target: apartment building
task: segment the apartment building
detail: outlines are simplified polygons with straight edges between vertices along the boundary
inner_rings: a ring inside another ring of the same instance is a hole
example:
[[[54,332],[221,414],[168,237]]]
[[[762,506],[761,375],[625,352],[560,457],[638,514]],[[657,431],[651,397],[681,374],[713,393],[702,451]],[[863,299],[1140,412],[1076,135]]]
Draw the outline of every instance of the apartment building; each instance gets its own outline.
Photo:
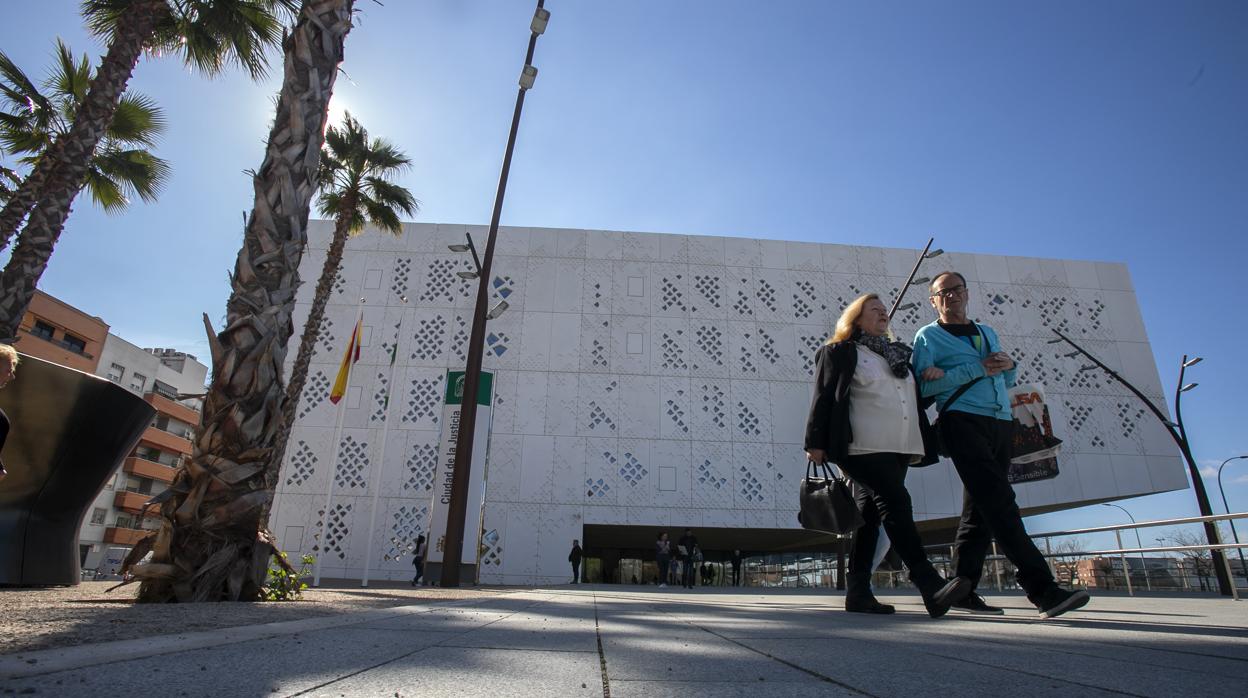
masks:
[[[14,347],[22,353],[85,372],[96,373],[102,349],[109,331],[109,325],[100,318],[88,314],[48,294],[37,290],[21,322]]]
[[[140,396],[157,410],[155,417],[119,470],[98,496],[82,526],[79,538],[82,567],[107,573],[110,561],[118,560],[117,550],[128,548],[158,526],[154,509],[143,516],[142,504],[164,491],[172,481],[177,467],[192,453],[191,438],[199,419],[208,368],[192,355],[166,348],[141,348],[110,332],[102,347],[97,374]]]

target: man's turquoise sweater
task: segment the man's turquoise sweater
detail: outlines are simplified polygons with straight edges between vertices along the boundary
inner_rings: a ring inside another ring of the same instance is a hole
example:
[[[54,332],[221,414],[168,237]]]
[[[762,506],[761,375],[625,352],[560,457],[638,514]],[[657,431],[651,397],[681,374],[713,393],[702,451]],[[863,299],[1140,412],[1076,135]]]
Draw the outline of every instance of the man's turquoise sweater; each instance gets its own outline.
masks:
[[[919,377],[926,368],[935,366],[945,371],[944,377],[934,381],[920,381],[922,395],[926,397],[935,396],[938,407],[942,407],[960,386],[976,378],[987,375],[981,361],[988,353],[1001,351],[999,339],[993,329],[985,325],[978,325],[988,343],[986,351],[978,351],[965,339],[952,334],[934,322],[919,329],[915,336],[912,360],[915,375]],[[1008,421],[1012,419],[1008,391],[1015,383],[1016,370],[1012,369],[979,381],[962,395],[949,409]]]

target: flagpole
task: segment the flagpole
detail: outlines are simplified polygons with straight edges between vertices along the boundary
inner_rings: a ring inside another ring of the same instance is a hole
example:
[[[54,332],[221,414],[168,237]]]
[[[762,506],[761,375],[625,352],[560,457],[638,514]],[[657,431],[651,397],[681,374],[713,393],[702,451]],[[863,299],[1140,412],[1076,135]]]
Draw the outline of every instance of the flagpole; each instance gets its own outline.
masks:
[[[361,586],[365,588],[368,586],[375,527],[375,522],[385,463],[385,457],[388,441],[388,432],[390,424],[390,403],[395,391],[394,375],[397,364],[398,347],[402,337],[402,328],[406,313],[405,306],[396,330],[395,341],[392,350],[386,400],[384,407],[383,424],[381,443],[370,513],[366,550],[366,555]],[[405,305],[407,301],[406,296],[401,296],[402,300]]]
[[[319,587],[321,576],[321,565],[327,551],[328,525],[334,482],[336,476],[341,443],[341,435],[345,416],[346,400],[341,398],[338,405],[338,412],[334,434],[331,461],[320,531],[320,543],[314,566],[313,587]],[[362,294],[357,309],[357,322],[353,329],[352,340],[348,349],[348,355],[345,359],[347,363],[347,374],[342,397],[346,399],[349,392],[352,361],[350,356],[358,340],[363,340],[355,334],[362,330],[362,312],[365,300]]]

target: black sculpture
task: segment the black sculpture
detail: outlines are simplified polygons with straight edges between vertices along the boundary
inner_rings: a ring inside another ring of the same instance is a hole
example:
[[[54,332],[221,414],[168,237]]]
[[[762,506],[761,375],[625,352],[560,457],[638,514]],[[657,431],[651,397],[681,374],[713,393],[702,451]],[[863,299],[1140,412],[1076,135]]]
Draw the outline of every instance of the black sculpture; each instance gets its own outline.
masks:
[[[74,585],[81,581],[77,534],[88,508],[151,422],[156,410],[143,399],[102,378],[22,354],[15,380],[0,393],[0,406],[11,420],[11,429],[1,455],[9,474],[0,483],[0,585]]]

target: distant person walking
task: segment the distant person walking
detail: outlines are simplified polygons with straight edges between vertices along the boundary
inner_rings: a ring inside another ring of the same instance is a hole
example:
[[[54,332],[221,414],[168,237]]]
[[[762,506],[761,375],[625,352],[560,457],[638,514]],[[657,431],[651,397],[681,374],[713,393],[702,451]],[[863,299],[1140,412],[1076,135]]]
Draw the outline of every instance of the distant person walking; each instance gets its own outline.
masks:
[[[412,586],[420,586],[423,584],[421,580],[423,576],[423,562],[425,558],[427,546],[425,536],[421,534],[417,537],[413,558],[413,565],[415,568],[415,575],[411,583]]]
[[[671,549],[671,545],[667,532],[660,532],[656,540],[655,547],[656,562],[658,567],[658,579],[660,588],[666,588],[668,584],[669,573],[672,556]]]
[[[698,539],[693,533],[691,528],[686,528],[684,535],[678,540],[678,545],[681,550],[681,554],[683,563],[682,576],[682,586],[686,588],[692,589],[696,581],[696,568],[694,556],[695,551],[698,547]]]
[[[735,549],[732,553],[731,559],[732,579],[733,586],[740,586],[740,577],[742,562],[742,554],[739,549]]]
[[[15,377],[19,358],[16,351],[12,346],[5,344],[0,344],[0,390],[8,385]],[[0,452],[2,452],[10,427],[10,422],[3,410],[0,410]],[[0,481],[8,474],[1,459],[0,462]]]
[[[1008,390],[1015,382],[1015,361],[1001,349],[1000,341],[991,327],[970,321],[967,314],[968,292],[965,277],[951,270],[935,277],[930,286],[930,300],[940,319],[919,329],[915,337],[914,370],[922,375],[922,395],[934,397],[942,412],[937,424],[964,487],[964,507],[954,543],[955,574],[970,581],[972,593],[954,607],[974,613],[1000,615],[1004,610],[987,604],[973,590],[982,574],[984,560],[993,536],[1008,560],[1017,568],[1016,579],[1043,618],[1051,618],[1086,605],[1090,599],[1086,591],[1069,591],[1058,586],[1045,559],[1026,532],[1008,474],[1011,453],[1013,421]],[[932,380],[925,371],[933,366],[943,370],[943,376]]]
[[[580,569],[582,558],[582,550],[578,540],[573,540],[573,545],[567,560],[571,563],[573,574],[572,584],[579,584],[580,578]]]
[[[856,536],[850,557],[845,609],[851,612],[893,614],[893,607],[879,602],[872,593],[870,583],[879,526],[883,526],[921,595],[930,617],[938,618],[970,591],[969,579],[944,580],[928,559],[913,518],[911,497],[904,484],[908,466],[937,460],[935,438],[923,411],[919,409],[920,396],[910,363],[911,348],[889,338],[889,313],[877,294],[866,294],[854,300],[843,310],[831,338],[816,353],[816,383],[806,429],[805,448],[808,458],[816,463],[832,461],[856,484],[855,493],[869,536]]]

